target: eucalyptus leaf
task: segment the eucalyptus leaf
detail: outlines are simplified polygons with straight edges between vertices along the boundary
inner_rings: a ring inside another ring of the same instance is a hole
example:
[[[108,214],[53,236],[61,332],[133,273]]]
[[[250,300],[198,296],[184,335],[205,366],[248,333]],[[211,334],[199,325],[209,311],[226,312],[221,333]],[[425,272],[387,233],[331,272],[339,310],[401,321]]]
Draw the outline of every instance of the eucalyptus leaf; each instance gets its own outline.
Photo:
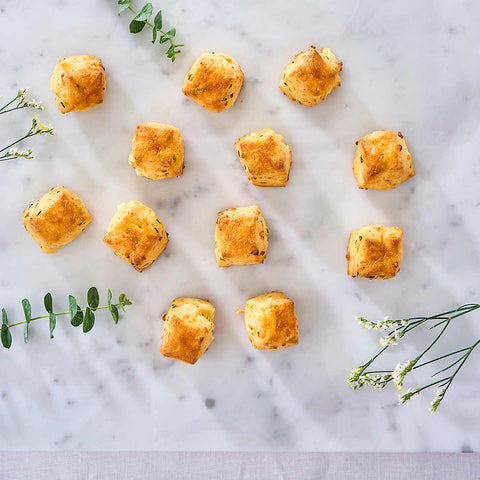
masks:
[[[84,318],[83,323],[83,332],[86,333],[90,331],[93,327],[95,322],[95,315],[92,310],[88,307],[85,310]]]
[[[110,305],[109,308],[109,310],[113,319],[114,323],[117,324],[119,319],[119,315],[117,307],[114,305]]]
[[[162,44],[168,41],[176,35],[176,29],[174,28],[168,31],[168,32],[161,36],[159,42]],[[170,48],[172,48],[171,46]]]
[[[8,327],[8,320],[7,313],[5,309],[6,308],[2,308],[2,325],[7,325]]]
[[[21,303],[23,308],[25,318],[24,333],[24,342],[26,343],[28,342],[29,328],[29,324],[31,320],[31,305],[28,299],[23,299]]]
[[[52,312],[49,312],[49,324],[50,338],[52,339],[54,338],[53,333],[54,330],[56,326],[56,314]]]
[[[135,21],[146,21],[151,17],[153,8],[151,3],[149,2],[143,6],[141,10],[134,18]]]
[[[154,27],[156,27],[156,29],[160,31],[162,28],[162,11],[160,10],[156,15],[154,19]]]
[[[8,348],[6,349],[10,348],[10,347],[12,343],[12,339],[11,335],[10,330],[7,324],[3,323],[0,330],[0,334],[1,340],[3,347]]]
[[[72,320],[75,316],[77,312],[78,308],[77,302],[75,297],[71,295],[69,295],[69,311],[71,319]]]
[[[131,2],[129,1],[131,0],[118,0],[119,9],[118,12],[119,15],[125,10],[129,8]]]
[[[113,297],[112,293],[110,289],[108,289],[107,292],[107,304],[110,309],[111,303],[112,297]]]
[[[52,296],[51,293],[47,293],[44,298],[44,305],[47,312],[48,313],[52,312],[53,310],[52,300]]]
[[[88,290],[87,295],[87,302],[90,308],[94,311],[98,308],[99,302],[99,296],[98,291],[96,287],[92,287]]]
[[[73,317],[71,317],[71,321],[70,322],[72,326],[76,327],[80,326],[83,322],[83,313],[81,309],[77,305],[77,311]]]
[[[129,24],[130,33],[136,34],[142,31],[146,24],[146,22],[142,21],[131,20],[130,25]]]

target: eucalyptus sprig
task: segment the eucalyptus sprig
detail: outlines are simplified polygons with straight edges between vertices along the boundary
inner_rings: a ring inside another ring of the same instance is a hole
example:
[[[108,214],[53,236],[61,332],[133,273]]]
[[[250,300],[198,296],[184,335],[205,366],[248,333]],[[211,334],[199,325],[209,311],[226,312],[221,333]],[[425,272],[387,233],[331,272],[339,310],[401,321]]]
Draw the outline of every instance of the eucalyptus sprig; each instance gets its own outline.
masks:
[[[47,293],[44,297],[44,306],[47,314],[32,318],[30,301],[26,298],[21,301],[25,319],[14,323],[9,323],[6,310],[2,307],[2,323],[0,331],[0,337],[3,347],[10,348],[12,341],[12,336],[10,330],[14,326],[24,325],[24,342],[27,343],[29,336],[29,329],[31,322],[41,319],[49,318],[49,326],[50,338],[54,338],[53,333],[56,326],[57,317],[63,315],[70,315],[70,322],[72,326],[77,327],[81,325],[84,333],[88,332],[93,328],[95,321],[95,313],[97,310],[108,309],[112,317],[115,324],[117,324],[119,319],[119,307],[125,312],[125,306],[132,305],[132,302],[127,298],[125,294],[120,294],[117,303],[112,303],[112,293],[109,288],[107,292],[107,306],[99,306],[99,294],[96,287],[91,287],[87,292],[86,298],[88,307],[84,308],[80,307],[75,297],[71,295],[68,296],[69,306],[68,311],[60,312],[54,312],[53,307],[53,299],[51,293]]]
[[[0,161],[5,161],[19,158],[32,159],[34,158],[31,149],[20,150],[15,147],[21,141],[36,135],[48,134],[53,135],[57,132],[52,126],[43,124],[39,122],[37,113],[32,120],[32,125],[25,135],[5,147],[0,149]],[[32,99],[27,99],[28,89],[19,89],[16,96],[11,100],[0,108],[0,115],[4,114],[25,108],[33,108],[39,110],[43,110],[44,108],[42,102]]]
[[[174,44],[174,38],[176,35],[176,29],[172,28],[166,32],[162,30],[163,26],[162,13],[161,9],[154,17],[153,24],[148,21],[153,13],[152,3],[146,3],[138,13],[131,7],[131,0],[118,0],[118,4],[119,8],[118,13],[119,15],[127,9],[135,15],[134,19],[130,23],[130,32],[134,34],[141,32],[146,25],[152,28],[153,34],[152,44],[156,42],[159,33],[159,44],[169,43],[169,49],[165,52],[168,58],[173,62],[176,60],[176,55],[181,53],[180,47],[185,46],[182,44]]]
[[[441,378],[418,388],[410,388],[403,394],[399,395],[399,403],[403,404],[414,396],[429,388],[437,387],[437,392],[430,405],[430,411],[434,413],[444,398],[454,379],[473,351],[480,343],[480,338],[471,345],[437,357],[427,361],[419,362],[434,346],[445,332],[453,320],[480,308],[480,304],[467,304],[454,309],[431,316],[423,316],[392,320],[386,316],[383,321],[372,322],[362,317],[357,317],[364,329],[373,330],[389,330],[388,334],[380,339],[381,350],[363,364],[353,369],[347,382],[354,390],[364,386],[368,386],[378,389],[382,389],[391,382],[401,391],[407,374],[422,367],[448,358],[451,363],[437,371],[432,376],[433,378],[440,374]],[[412,360],[397,364],[394,369],[386,370],[374,370],[369,368],[387,349],[396,344],[408,333],[424,324],[431,325],[429,330],[440,329],[438,333],[427,347]]]

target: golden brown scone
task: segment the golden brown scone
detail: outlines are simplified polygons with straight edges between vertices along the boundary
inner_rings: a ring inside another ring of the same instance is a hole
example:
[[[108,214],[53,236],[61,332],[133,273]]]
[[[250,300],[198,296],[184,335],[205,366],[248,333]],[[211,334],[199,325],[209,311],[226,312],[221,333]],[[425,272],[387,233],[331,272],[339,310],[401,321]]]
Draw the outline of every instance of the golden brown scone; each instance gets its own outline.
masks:
[[[167,313],[164,317],[164,326],[160,351],[162,355],[191,364],[195,364],[198,360],[206,351],[213,340],[214,320],[215,309],[211,303],[205,300],[194,298],[177,298],[172,303]]]
[[[243,265],[263,263],[268,249],[268,230],[264,219],[258,207],[254,204],[253,206],[229,209],[218,213],[215,229],[215,251],[218,267],[228,267],[232,265]]]
[[[51,78],[50,87],[52,91],[56,96],[56,100],[57,106],[61,113],[67,113],[71,111],[83,111],[103,102],[104,95],[106,88],[106,76],[105,69],[100,59],[96,56],[84,55],[68,57],[61,59],[54,68],[54,72]]]
[[[120,204],[115,214],[112,218],[105,236],[104,241],[113,251],[118,256],[130,264],[139,272],[143,271],[153,263],[165,249],[168,243],[168,235],[162,223],[153,210],[141,203],[140,201],[135,200],[125,204]]]
[[[183,93],[197,103],[207,109],[214,112],[221,112],[231,107],[235,102],[243,84],[244,75],[239,65],[234,59],[227,55],[222,53],[204,53],[193,63],[184,80]]]
[[[403,246],[402,242],[403,230],[397,227],[386,227],[382,225],[371,225],[355,231],[350,234],[348,249],[346,257],[348,261],[348,275],[354,277],[358,276],[371,279],[385,279],[392,278],[397,274],[400,269],[403,255]]]
[[[45,253],[54,253],[76,238],[85,228],[92,219],[86,207],[78,196],[61,186],[52,189],[23,212],[22,219],[25,227],[27,231]]]
[[[245,321],[247,332],[253,347],[265,350],[274,350],[286,348],[298,344],[298,322],[294,307],[294,302],[283,293],[274,291],[270,293],[265,294],[254,297],[247,300],[245,310]]]
[[[301,104],[308,106],[313,106],[318,104],[324,100],[333,90],[341,85],[340,72],[342,69],[342,62],[340,62],[329,48],[325,47],[318,51],[314,45],[308,51],[298,53],[285,69],[281,80],[279,86],[285,95]]]
[[[176,177],[182,175],[184,167],[184,154],[183,139],[178,128],[168,125],[152,122],[148,122],[137,126],[135,135],[132,141],[132,149],[129,158],[129,163],[136,171],[138,176],[142,176],[153,180],[172,177]]]
[[[373,132],[356,142],[356,150],[353,165],[353,171],[359,188],[364,189],[371,189],[384,190],[396,187],[403,182],[414,176],[415,172],[412,159],[402,135],[401,132],[386,131],[382,130]]]
[[[285,187],[289,177],[289,172],[292,161],[292,153],[288,145],[286,145],[282,136],[278,134],[270,128],[265,128],[257,132],[253,132],[240,138],[235,145],[238,157],[247,174],[249,179],[254,185],[268,187]]]

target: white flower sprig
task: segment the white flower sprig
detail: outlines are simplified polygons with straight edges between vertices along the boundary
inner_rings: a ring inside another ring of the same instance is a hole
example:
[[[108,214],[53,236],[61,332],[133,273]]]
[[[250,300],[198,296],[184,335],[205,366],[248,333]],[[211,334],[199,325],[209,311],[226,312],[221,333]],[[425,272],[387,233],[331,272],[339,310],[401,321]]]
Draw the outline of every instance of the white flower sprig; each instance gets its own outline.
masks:
[[[437,342],[454,319],[480,308],[480,304],[467,304],[452,310],[428,317],[423,316],[392,320],[386,316],[383,321],[371,322],[362,317],[355,317],[366,330],[391,330],[386,336],[381,338],[380,342],[382,349],[364,364],[353,369],[347,382],[355,390],[364,386],[368,386],[378,389],[383,389],[389,382],[393,382],[398,391],[402,391],[405,379],[410,372],[427,365],[453,356],[455,360],[446,367],[439,370],[431,376],[436,376],[451,369],[458,364],[456,369],[451,374],[422,387],[416,388],[408,388],[406,392],[399,396],[399,404],[403,404],[426,389],[437,386],[437,393],[430,405],[430,410],[433,414],[440,405],[455,377],[472,352],[480,343],[480,339],[468,347],[460,349],[421,363],[419,361]],[[434,322],[430,329],[442,326],[440,333],[436,336],[426,349],[413,359],[403,363],[398,363],[393,370],[368,370],[375,360],[391,346],[394,345],[410,331],[427,322]]]
[[[57,131],[50,125],[45,125],[40,122],[37,113],[32,120],[32,124],[28,132],[23,136],[0,150],[0,161],[4,161],[21,158],[30,159],[34,159],[33,154],[31,149],[20,150],[15,147],[18,143],[32,136],[47,134],[54,135]],[[28,89],[19,89],[15,98],[0,108],[0,114],[2,114],[25,108],[33,108],[39,110],[43,110],[44,108],[42,102],[32,99],[27,99]],[[16,106],[9,108],[14,102]]]
[[[24,108],[33,108],[39,110],[44,110],[43,103],[32,98],[26,99],[29,92],[29,88],[18,89],[16,97],[3,106],[0,110],[0,114],[4,114],[12,111],[17,110]],[[11,105],[16,103],[12,108]]]

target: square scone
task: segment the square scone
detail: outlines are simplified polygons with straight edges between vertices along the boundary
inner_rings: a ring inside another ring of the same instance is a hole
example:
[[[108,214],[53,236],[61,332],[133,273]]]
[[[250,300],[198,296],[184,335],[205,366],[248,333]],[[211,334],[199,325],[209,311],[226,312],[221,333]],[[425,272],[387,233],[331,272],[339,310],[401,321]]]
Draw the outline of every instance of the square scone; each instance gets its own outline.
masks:
[[[289,178],[289,173],[292,162],[292,153],[289,146],[285,143],[283,137],[270,128],[265,128],[257,132],[253,132],[240,138],[235,144],[237,155],[252,184],[257,186],[268,187],[285,187]]]
[[[86,227],[92,218],[85,205],[79,197],[62,186],[53,188],[23,212],[22,219],[26,230],[45,253],[54,253],[75,239]]]
[[[218,213],[215,229],[215,251],[218,267],[228,267],[232,265],[243,265],[264,263],[268,247],[268,230],[264,219],[257,205],[247,207],[233,208]]]
[[[214,328],[214,319],[215,309],[211,303],[203,299],[182,297],[174,300],[164,318],[164,328],[162,334],[162,342],[160,350],[161,354],[167,357],[187,363],[191,364],[195,364],[198,360],[207,350],[214,338],[213,332]]]
[[[248,335],[251,343],[254,348],[265,350],[275,350],[287,348],[297,344],[299,335],[298,330],[298,320],[295,311],[294,302],[283,293],[274,291],[270,293],[265,294],[254,297],[247,300],[245,310],[245,323]]]
[[[382,190],[393,189],[415,175],[413,161],[401,132],[385,131],[374,131],[356,142],[356,150],[353,165],[353,172],[359,188],[364,189],[371,189]]]
[[[348,261],[348,274],[353,277],[358,276],[371,279],[384,279],[393,278],[398,272],[401,266],[403,254],[403,230],[397,227],[386,227],[382,225],[371,225],[355,231],[350,234],[348,249],[346,257]]]
[[[152,122],[148,122],[138,125],[132,143],[132,148],[129,158],[129,164],[135,169],[138,176],[142,176],[154,180],[175,177],[182,175],[184,167],[184,153],[183,138],[178,128],[169,125]]]
[[[132,265],[137,271],[141,272],[150,266],[159,256],[165,249],[168,243],[168,235],[164,228],[163,224],[152,209],[146,206],[139,201],[135,200],[128,203],[119,205],[115,214],[112,218],[105,236],[104,241],[113,251],[116,255]]]

